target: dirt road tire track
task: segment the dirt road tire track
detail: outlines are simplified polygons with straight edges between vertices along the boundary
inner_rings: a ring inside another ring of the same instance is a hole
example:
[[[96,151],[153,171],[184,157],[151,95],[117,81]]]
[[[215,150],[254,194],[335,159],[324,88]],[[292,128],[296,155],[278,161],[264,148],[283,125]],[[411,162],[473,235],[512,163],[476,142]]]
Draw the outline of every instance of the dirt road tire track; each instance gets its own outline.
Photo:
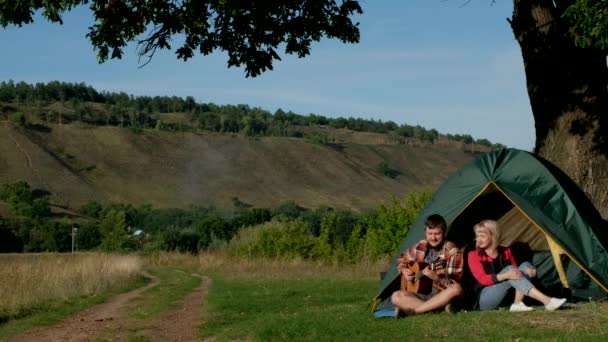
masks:
[[[177,342],[198,341],[198,329],[206,313],[206,297],[212,279],[202,276],[194,275],[201,278],[201,285],[187,295],[176,304],[176,308],[156,319],[148,320],[140,320],[129,318],[127,314],[127,303],[138,296],[144,291],[159,284],[159,278],[144,271],[144,275],[152,281],[145,286],[114,297],[102,304],[97,305],[68,317],[55,325],[47,327],[38,327],[24,334],[12,337],[7,341],[14,342],[68,342],[111,341],[126,341],[129,337],[140,336],[152,341],[172,341]]]
[[[211,278],[194,274],[193,275],[201,278],[201,285],[194,290],[177,303],[176,308],[168,312],[155,320],[145,322],[145,326],[134,336],[142,336],[147,338],[152,341],[185,342],[199,341],[201,340],[198,336],[198,329],[205,318],[207,314],[207,305],[206,301],[208,290],[211,284]]]

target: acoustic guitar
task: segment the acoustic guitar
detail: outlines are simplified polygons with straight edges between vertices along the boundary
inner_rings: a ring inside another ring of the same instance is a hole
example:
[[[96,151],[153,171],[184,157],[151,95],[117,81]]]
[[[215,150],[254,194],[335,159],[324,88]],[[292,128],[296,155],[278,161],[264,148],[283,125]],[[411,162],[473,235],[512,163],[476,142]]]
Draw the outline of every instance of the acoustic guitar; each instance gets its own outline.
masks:
[[[407,281],[405,276],[401,273],[401,291],[407,291],[422,294],[428,294],[432,291],[433,285],[433,281],[429,278],[424,275],[422,271],[428,266],[432,271],[438,271],[444,269],[443,265],[442,260],[438,258],[430,264],[428,264],[425,262],[419,262],[411,261],[406,263],[406,267],[413,273],[414,273],[414,277],[412,281]]]

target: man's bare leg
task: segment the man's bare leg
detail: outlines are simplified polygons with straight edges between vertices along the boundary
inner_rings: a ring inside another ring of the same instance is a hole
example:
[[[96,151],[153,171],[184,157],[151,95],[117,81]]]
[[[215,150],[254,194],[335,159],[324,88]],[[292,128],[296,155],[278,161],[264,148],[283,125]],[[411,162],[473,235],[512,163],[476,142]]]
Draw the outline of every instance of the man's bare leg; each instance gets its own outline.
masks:
[[[446,289],[440,292],[431,298],[427,301],[413,308],[417,314],[436,310],[444,307],[448,304],[455,298],[462,295],[463,291],[460,285],[456,283],[453,283]]]
[[[391,300],[394,305],[405,311],[414,309],[418,307],[425,302],[415,296],[411,292],[405,291],[395,291],[391,297]]]

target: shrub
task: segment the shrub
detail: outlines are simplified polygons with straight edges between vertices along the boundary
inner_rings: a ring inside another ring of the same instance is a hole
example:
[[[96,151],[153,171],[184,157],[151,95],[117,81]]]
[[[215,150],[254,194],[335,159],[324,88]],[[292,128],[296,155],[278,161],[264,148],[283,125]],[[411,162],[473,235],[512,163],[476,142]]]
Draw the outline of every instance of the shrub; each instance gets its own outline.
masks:
[[[300,220],[293,221],[275,220],[256,226],[247,228],[240,230],[236,237],[232,240],[228,246],[229,251],[233,254],[240,256],[285,257],[297,257],[310,258],[315,244],[315,239],[310,233],[310,227],[304,222]]]
[[[355,262],[362,259],[365,254],[365,238],[362,226],[359,224],[354,227],[354,228],[349,239],[346,244],[344,249],[345,251],[345,261],[350,262]]]
[[[366,237],[366,244],[372,256],[381,256],[395,252],[400,246],[412,225],[419,214],[431,197],[431,191],[409,193],[406,197],[403,204],[399,203],[393,195],[391,202],[387,205],[380,205],[375,219],[369,220],[369,225]]]
[[[99,225],[100,231],[103,237],[102,239],[101,248],[106,251],[118,251],[123,249],[128,238],[126,230],[126,214],[124,211],[116,209],[110,209],[104,213],[104,216]]]
[[[100,231],[97,223],[93,222],[89,222],[84,224],[79,227],[76,236],[77,249],[82,250],[89,250],[93,249],[97,247],[101,244],[102,239],[102,235]]]
[[[385,176],[392,178],[396,178],[400,173],[399,171],[391,167],[387,161],[385,160],[384,160],[379,163],[378,168],[378,172]]]
[[[15,233],[11,228],[8,223],[0,218],[0,253],[6,253],[23,252],[23,243],[19,237]]]
[[[11,113],[10,120],[14,125],[21,127],[26,127],[27,125],[27,120],[25,116],[22,112],[16,112],[12,114]]]
[[[40,218],[49,216],[50,212],[48,205],[48,199],[45,197],[36,198],[28,183],[24,181],[20,181],[13,184],[4,185],[0,186],[0,199],[6,202],[10,205],[13,212],[18,215],[30,218]]]
[[[298,219],[305,210],[305,209],[296,204],[294,201],[288,201],[283,203],[277,207],[272,210],[272,217],[275,218],[289,220],[293,220]]]
[[[100,204],[94,201],[90,201],[78,208],[78,213],[84,216],[90,217],[93,218],[99,218],[101,212],[103,208]]]

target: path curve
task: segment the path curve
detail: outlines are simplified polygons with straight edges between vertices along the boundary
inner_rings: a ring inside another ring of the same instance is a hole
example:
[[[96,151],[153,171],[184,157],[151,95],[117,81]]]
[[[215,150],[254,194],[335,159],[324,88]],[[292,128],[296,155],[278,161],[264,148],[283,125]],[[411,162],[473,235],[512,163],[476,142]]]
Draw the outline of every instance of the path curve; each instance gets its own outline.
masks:
[[[188,294],[181,300],[176,303],[176,307],[157,319],[145,320],[132,319],[127,316],[127,303],[132,299],[138,296],[144,291],[159,284],[159,278],[143,271],[144,276],[150,279],[150,283],[145,286],[114,297],[107,302],[97,305],[68,317],[53,326],[36,328],[24,334],[12,337],[7,341],[14,342],[34,342],[43,341],[72,342],[107,341],[125,341],[134,336],[144,337],[151,341],[163,341],[182,342],[199,341],[198,334],[199,327],[207,313],[206,297],[212,280],[208,277],[193,274],[201,279],[201,285]]]

